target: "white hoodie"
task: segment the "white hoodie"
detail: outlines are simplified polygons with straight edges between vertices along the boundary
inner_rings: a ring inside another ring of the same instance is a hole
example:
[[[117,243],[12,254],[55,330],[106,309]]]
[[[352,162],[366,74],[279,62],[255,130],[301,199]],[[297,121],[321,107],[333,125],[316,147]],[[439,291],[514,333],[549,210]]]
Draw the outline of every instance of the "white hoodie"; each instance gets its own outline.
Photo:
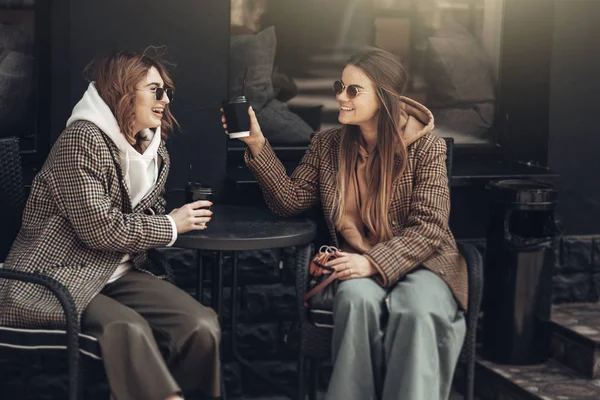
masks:
[[[133,209],[154,187],[158,177],[158,149],[161,143],[160,126],[154,132],[150,129],[144,129],[139,135],[144,139],[141,143],[143,154],[134,149],[121,132],[116,119],[108,106],[99,95],[92,81],[80,101],[76,104],[67,123],[67,127],[75,121],[82,120],[91,122],[101,130],[114,142],[118,149],[121,166]],[[125,255],[121,263],[108,282],[113,282],[130,270],[131,266],[129,255]],[[171,246],[177,238],[177,231],[175,223],[171,217],[167,215],[173,228],[173,240],[166,246]]]

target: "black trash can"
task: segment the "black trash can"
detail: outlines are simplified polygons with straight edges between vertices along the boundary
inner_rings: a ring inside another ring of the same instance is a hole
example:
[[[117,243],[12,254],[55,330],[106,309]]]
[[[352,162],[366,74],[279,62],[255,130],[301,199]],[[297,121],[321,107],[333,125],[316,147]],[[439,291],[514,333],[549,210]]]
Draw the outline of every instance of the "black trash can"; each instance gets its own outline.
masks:
[[[562,232],[554,217],[557,198],[557,191],[549,184],[526,180],[504,180],[489,183],[486,188],[490,195],[490,216],[488,224],[484,287],[482,349],[484,358],[497,363],[517,365],[537,364],[547,361],[549,349],[549,334],[548,323],[550,318],[552,295],[552,278],[556,254],[556,244]]]

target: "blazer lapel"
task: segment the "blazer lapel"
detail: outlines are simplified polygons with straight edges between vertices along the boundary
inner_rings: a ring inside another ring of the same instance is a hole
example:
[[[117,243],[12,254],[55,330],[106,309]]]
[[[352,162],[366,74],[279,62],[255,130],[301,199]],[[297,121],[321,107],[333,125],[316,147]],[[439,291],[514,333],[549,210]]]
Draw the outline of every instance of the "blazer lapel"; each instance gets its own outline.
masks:
[[[120,161],[119,151],[115,143],[103,132],[102,133],[105,141],[109,149],[109,151],[113,159],[117,173],[119,177],[122,194],[122,200],[123,212],[129,213],[132,212],[132,205],[128,187],[125,178],[121,165],[121,159]]]
[[[159,155],[161,161],[157,180],[154,186],[150,192],[142,199],[134,209],[134,212],[142,212],[155,203],[156,197],[160,195],[162,188],[164,188],[168,174],[170,161],[168,155],[164,141],[162,141],[157,151],[158,157]]]
[[[393,191],[390,206],[396,201],[406,197],[412,193],[414,182],[414,170],[415,157],[412,144],[407,147],[407,158],[406,167],[402,174],[399,175],[395,180],[393,184]],[[401,162],[400,157],[396,154],[394,168],[399,168]]]
[[[322,205],[324,217],[335,246],[339,246],[334,222],[334,218],[337,204],[335,200],[338,194],[336,177],[337,178],[339,158],[340,142],[340,133],[338,133],[337,137],[330,142],[331,144],[330,148],[328,149],[329,153],[324,159],[329,162],[329,165],[323,165],[324,172],[320,179],[323,179],[321,191],[322,201]]]
[[[324,213],[326,219],[332,221],[335,214],[336,203],[335,200],[338,194],[337,187],[337,178],[339,158],[340,140],[339,134],[335,140],[332,140],[330,150],[329,148],[329,153],[326,158],[330,164],[324,166],[325,171],[323,176],[324,180],[322,189],[323,195],[323,203],[322,205]]]

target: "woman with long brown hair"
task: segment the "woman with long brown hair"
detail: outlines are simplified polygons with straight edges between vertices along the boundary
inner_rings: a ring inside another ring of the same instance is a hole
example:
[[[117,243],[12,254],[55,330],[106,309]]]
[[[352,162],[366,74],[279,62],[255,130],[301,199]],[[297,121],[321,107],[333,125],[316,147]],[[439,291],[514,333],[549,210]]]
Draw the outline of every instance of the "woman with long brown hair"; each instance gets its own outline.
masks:
[[[23,218],[22,227],[4,264],[4,268],[43,273],[63,284],[73,296],[81,321],[82,331],[98,339],[112,398],[119,400],[182,400],[183,390],[201,391],[210,398],[220,396],[219,323],[215,313],[172,284],[152,274],[145,263],[148,249],[172,245],[180,233],[207,227],[212,212],[201,208],[211,204],[205,200],[189,203],[165,216],[164,194],[170,163],[164,140],[177,124],[168,106],[173,99],[174,86],[162,61],[146,54],[118,51],[90,64],[87,70],[91,82],[73,112],[44,165],[34,180]],[[61,327],[65,322],[61,307],[49,292],[32,284],[0,281],[0,324],[18,327]]]
[[[251,109],[251,136],[242,139],[248,146],[246,162],[257,178],[267,203],[274,212],[283,215],[297,215],[320,202],[333,244],[339,249],[337,258],[328,263],[343,275],[334,301],[333,370],[326,399],[400,399],[405,400],[446,399],[449,394],[454,370],[466,330],[463,313],[467,304],[467,269],[448,226],[450,200],[445,161],[446,151],[445,142],[432,134],[434,116],[423,105],[403,96],[407,77],[400,63],[391,54],[379,49],[369,48],[353,56],[344,69],[340,80],[334,83],[342,127],[319,133],[313,139],[303,159],[289,178],[263,134]]]

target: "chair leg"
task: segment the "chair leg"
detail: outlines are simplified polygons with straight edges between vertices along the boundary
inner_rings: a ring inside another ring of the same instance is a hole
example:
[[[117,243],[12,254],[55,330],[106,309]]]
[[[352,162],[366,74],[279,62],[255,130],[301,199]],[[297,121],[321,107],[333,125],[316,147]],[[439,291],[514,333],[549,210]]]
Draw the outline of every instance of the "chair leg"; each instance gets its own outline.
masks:
[[[463,389],[464,395],[465,400],[474,400],[474,390],[475,368],[475,327],[470,327],[467,331],[465,344],[467,349],[465,362],[464,385]]]
[[[79,367],[78,386],[78,399],[83,400],[81,399],[85,399],[85,388],[87,387],[86,383],[87,377],[85,369],[86,367],[86,361],[83,357],[82,359],[80,359]]]
[[[309,400],[317,400],[318,382],[318,361],[313,359],[314,360],[310,360],[309,367],[309,380],[310,384],[309,391]]]
[[[298,391],[297,400],[306,400],[305,385],[305,357],[300,350],[298,358],[298,365],[297,369],[298,377]]]
[[[227,400],[226,390],[225,379],[224,371],[224,367],[222,365],[221,370],[221,378],[220,382],[221,390],[221,399],[223,400]]]
[[[474,366],[475,363],[474,358],[467,361],[466,370],[466,376],[465,391],[464,395],[466,400],[474,400],[474,373],[475,375]]]
[[[32,358],[28,352],[29,351],[23,351],[21,355],[21,373],[22,395],[22,399],[26,400],[30,398],[30,387],[29,383],[31,378],[32,372]]]

